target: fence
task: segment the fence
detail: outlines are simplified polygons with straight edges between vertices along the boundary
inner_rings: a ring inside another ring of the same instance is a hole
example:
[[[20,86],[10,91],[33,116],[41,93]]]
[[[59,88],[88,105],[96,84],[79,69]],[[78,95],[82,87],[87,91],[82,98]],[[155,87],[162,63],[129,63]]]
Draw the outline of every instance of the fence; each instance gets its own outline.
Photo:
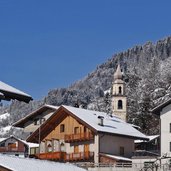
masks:
[[[171,171],[171,168],[169,164],[165,164],[161,165],[157,164],[149,164],[145,163],[147,164],[139,163],[119,163],[111,164],[107,164],[97,163],[99,164],[91,163],[81,163],[77,164],[79,163],[75,164],[79,167],[82,167],[88,170],[89,171]]]

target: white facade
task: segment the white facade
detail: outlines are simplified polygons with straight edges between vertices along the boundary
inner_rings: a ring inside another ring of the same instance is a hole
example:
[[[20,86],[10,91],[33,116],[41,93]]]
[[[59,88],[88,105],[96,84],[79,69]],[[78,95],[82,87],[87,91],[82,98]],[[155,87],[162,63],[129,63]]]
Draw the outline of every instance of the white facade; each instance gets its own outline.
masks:
[[[42,120],[42,123],[41,124],[47,120],[54,112],[55,111],[49,110],[46,111],[42,113],[41,112],[41,116],[39,115],[35,117],[34,116],[34,120],[29,120],[29,121],[25,123],[24,128],[24,132],[31,133],[35,131],[35,130],[39,128],[40,124],[40,116]],[[38,120],[36,125],[35,120]]]
[[[161,130],[160,128],[161,136],[161,156],[164,156],[162,155],[167,154],[167,156],[171,157],[171,104],[169,104],[169,105],[163,108],[160,114],[160,118]]]
[[[104,154],[108,154],[112,155],[125,157],[129,158],[133,156],[132,155],[134,151],[134,140],[135,139],[121,136],[110,135],[104,134],[99,134],[94,136],[94,140],[82,142],[69,143],[65,143],[64,140],[59,140],[57,143],[57,140],[49,141],[45,142],[41,142],[41,148],[40,152],[42,153],[51,152],[60,152],[62,151],[67,153],[68,154],[74,153],[74,146],[78,146],[78,151],[80,152],[84,152],[84,146],[88,144],[89,144],[89,151],[94,153],[94,163],[99,163],[99,154],[103,153]],[[49,146],[47,145],[51,144],[50,148],[46,148],[45,146]],[[123,154],[121,154],[121,147],[123,151]],[[62,149],[62,145],[61,145],[62,143],[64,147]]]
[[[122,136],[123,137],[119,136],[103,135],[98,136],[101,138],[99,138],[100,144],[100,153],[104,153],[120,156],[126,157],[130,158],[131,157],[133,152],[134,152],[134,139],[127,138]],[[124,154],[120,154],[121,152],[121,147],[122,149]]]
[[[162,158],[167,157],[171,157],[171,99],[169,99],[169,100],[161,104],[153,109],[152,112],[153,113],[160,116],[160,154]],[[168,163],[170,163],[170,158],[164,158],[166,159],[162,159],[161,161],[163,164]]]

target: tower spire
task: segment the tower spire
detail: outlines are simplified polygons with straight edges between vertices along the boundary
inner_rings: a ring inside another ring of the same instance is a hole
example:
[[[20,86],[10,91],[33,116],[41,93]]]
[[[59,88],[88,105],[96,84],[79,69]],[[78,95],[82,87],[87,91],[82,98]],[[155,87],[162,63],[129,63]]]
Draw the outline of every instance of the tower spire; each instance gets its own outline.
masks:
[[[120,64],[118,64],[116,71],[114,74],[114,79],[112,91],[112,110],[114,115],[116,115],[125,121],[127,121],[127,99],[125,93],[125,83],[122,78],[122,74],[120,66]]]
[[[120,66],[120,64],[118,64],[116,72],[114,74],[114,81],[118,79],[122,79],[122,74]]]

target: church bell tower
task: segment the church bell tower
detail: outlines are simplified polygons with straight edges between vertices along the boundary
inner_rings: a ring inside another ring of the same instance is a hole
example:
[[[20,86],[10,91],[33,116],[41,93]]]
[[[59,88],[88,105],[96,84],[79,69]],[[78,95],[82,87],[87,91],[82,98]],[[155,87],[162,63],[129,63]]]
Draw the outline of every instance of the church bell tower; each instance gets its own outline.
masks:
[[[117,116],[122,119],[122,120],[127,121],[127,99],[125,93],[125,82],[123,81],[122,74],[120,67],[120,65],[118,65],[116,72],[114,74],[114,80],[112,88],[112,110],[113,114]]]

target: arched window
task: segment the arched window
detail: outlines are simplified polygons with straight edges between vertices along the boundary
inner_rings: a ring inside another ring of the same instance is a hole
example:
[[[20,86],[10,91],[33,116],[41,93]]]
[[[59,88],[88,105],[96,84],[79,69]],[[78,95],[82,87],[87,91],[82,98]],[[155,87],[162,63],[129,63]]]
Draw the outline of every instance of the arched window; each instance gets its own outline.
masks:
[[[122,100],[118,100],[118,109],[122,109],[123,107]]]
[[[122,87],[120,85],[119,90],[119,94],[122,94]]]
[[[61,146],[61,152],[65,152],[65,144],[62,142],[60,146]]]
[[[52,152],[52,145],[49,143],[47,147],[48,147],[48,152]]]

